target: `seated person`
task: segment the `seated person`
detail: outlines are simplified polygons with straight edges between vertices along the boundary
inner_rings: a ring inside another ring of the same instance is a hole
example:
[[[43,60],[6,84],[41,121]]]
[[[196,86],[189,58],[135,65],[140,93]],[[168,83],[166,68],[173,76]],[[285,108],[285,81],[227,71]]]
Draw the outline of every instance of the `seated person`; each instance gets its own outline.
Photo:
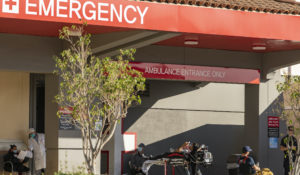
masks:
[[[8,172],[17,172],[21,173],[24,172],[28,172],[29,170],[30,169],[22,164],[26,163],[30,159],[26,158],[23,160],[17,159],[19,152],[16,145],[10,145],[10,148],[7,154],[5,155],[4,156],[4,162],[8,162],[8,161],[12,163],[13,167],[13,170],[10,163],[5,163],[4,166],[4,170]]]

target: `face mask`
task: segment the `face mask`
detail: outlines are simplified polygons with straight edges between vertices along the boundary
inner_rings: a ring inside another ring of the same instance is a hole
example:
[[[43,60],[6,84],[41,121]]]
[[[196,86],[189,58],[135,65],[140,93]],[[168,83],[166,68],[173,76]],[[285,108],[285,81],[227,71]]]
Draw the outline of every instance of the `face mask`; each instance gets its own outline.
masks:
[[[13,150],[13,153],[17,153],[17,150]]]
[[[35,134],[31,134],[30,138],[31,136],[31,138],[35,138]]]
[[[138,152],[140,152],[144,149],[140,147],[138,147],[137,151],[138,149]]]

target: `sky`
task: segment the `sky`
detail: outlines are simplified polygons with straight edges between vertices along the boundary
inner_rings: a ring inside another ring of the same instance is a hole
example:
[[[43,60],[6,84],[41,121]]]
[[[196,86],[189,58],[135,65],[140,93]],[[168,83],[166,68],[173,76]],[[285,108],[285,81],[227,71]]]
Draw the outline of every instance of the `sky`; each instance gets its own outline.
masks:
[[[291,74],[294,75],[299,75],[300,77],[300,64],[295,65],[291,66]],[[288,72],[288,68],[287,67],[282,69],[281,68],[281,73],[282,75],[287,73]]]

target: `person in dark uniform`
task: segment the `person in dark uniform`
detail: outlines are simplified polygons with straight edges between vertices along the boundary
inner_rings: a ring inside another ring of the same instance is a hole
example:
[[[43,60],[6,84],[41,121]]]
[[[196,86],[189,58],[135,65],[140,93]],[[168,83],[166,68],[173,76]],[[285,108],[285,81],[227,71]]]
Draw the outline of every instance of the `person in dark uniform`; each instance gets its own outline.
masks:
[[[191,157],[193,158],[190,158],[191,164],[190,162],[191,175],[197,175],[197,172],[198,168],[196,162],[197,161],[195,157]],[[196,143],[194,143],[193,142],[192,147],[191,155],[195,155],[198,150],[200,149],[200,145]]]
[[[24,160],[20,160],[16,157],[18,157],[19,150],[18,152],[17,147],[16,145],[10,145],[10,148],[8,152],[3,158],[4,162],[7,162],[4,165],[4,170],[8,172],[18,172],[20,174],[24,172],[28,172],[29,170],[30,169],[22,164],[26,163],[30,159],[26,158]],[[10,166],[12,165],[13,167]],[[9,162],[11,163],[8,163]]]
[[[298,145],[297,140],[294,136],[294,127],[292,126],[288,126],[288,134],[284,137],[281,140],[280,148],[284,153],[284,165],[285,175],[288,175],[291,169],[291,164],[290,160],[289,151],[290,151],[292,158],[291,156],[291,161],[294,162],[295,162],[296,158],[296,153],[298,149]]]
[[[142,143],[138,145],[137,152],[132,156],[130,161],[129,164],[131,170],[131,174],[134,175],[141,174],[145,174],[142,171],[142,166],[145,161],[149,159],[149,157],[144,154],[145,145]]]
[[[249,146],[244,146],[242,149],[242,154],[238,162],[239,166],[239,174],[242,175],[253,175],[257,172],[255,171],[260,171],[260,168],[255,164],[254,159],[250,156],[249,155],[252,150]]]

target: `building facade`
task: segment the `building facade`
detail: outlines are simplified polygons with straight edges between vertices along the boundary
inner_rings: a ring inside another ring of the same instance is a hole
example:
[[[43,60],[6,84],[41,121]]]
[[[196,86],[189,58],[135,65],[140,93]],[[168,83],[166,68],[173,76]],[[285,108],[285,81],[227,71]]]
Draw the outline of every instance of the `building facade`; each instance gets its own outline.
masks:
[[[130,109],[127,118],[120,123],[113,138],[105,147],[102,153],[102,166],[96,165],[104,173],[118,175],[127,173],[128,168],[127,159],[139,143],[146,143],[146,154],[157,155],[179,146],[186,141],[190,141],[208,145],[214,156],[214,165],[202,173],[209,175],[227,174],[226,161],[229,155],[240,152],[243,145],[250,145],[254,150],[254,155],[262,167],[269,167],[276,174],[283,172],[282,163],[283,155],[278,148],[269,149],[268,126],[268,116],[278,116],[272,109],[277,107],[276,100],[281,98],[276,89],[276,83],[281,80],[280,74],[277,70],[300,62],[300,35],[297,31],[300,23],[300,5],[270,0],[256,1],[210,1],[206,0],[192,1],[145,2],[121,0],[102,1],[96,0],[41,0],[37,1],[7,0],[0,0],[0,108],[1,124],[0,151],[5,151],[10,143],[18,143],[25,148],[27,141],[27,132],[29,127],[35,127],[37,131],[45,133],[47,152],[47,173],[51,174],[59,170],[71,170],[83,164],[80,134],[79,130],[63,128],[56,114],[59,107],[52,101],[58,90],[59,79],[52,74],[55,64],[52,56],[57,55],[66,47],[64,42],[58,39],[58,31],[62,26],[74,24],[81,25],[84,20],[88,23],[86,30],[93,34],[92,43],[93,53],[98,56],[115,56],[120,48],[137,48],[136,62],[151,65],[155,63],[159,65],[194,66],[200,69],[207,68],[213,71],[221,69],[240,69],[227,80],[203,79],[147,78],[147,90],[142,96],[142,104]],[[238,77],[248,76],[243,71],[255,71],[259,77],[253,81],[241,81]],[[163,174],[163,167],[152,167],[151,174]],[[280,134],[285,132],[284,120],[280,122]],[[179,168],[174,174],[183,174]]]

